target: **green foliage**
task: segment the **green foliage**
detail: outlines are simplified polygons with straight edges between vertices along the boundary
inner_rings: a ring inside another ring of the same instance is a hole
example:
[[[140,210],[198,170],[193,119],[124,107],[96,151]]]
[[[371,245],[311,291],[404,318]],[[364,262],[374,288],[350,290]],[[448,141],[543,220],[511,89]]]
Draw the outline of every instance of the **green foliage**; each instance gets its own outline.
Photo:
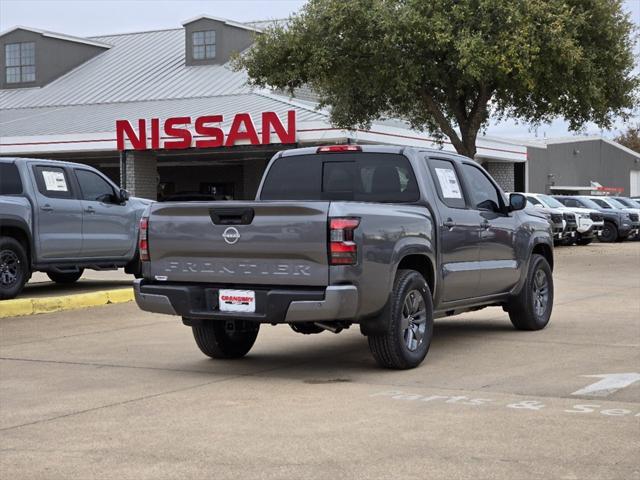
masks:
[[[634,126],[629,126],[626,131],[622,132],[619,136],[614,139],[616,142],[636,152],[640,153],[640,122]]]
[[[428,131],[440,138],[449,137],[459,153],[474,156],[476,135],[486,125],[490,115],[499,118],[508,116],[536,124],[558,117],[566,117],[572,129],[578,129],[589,120],[606,129],[616,117],[625,115],[638,101],[639,78],[632,73],[634,65],[633,47],[636,37],[633,25],[621,7],[620,0],[311,0],[300,13],[292,17],[287,28],[274,27],[259,35],[253,48],[235,63],[236,68],[246,68],[252,83],[258,86],[292,90],[307,84],[319,94],[323,105],[331,107],[332,121],[340,127],[368,126],[373,120],[387,116],[404,118],[416,128]]]

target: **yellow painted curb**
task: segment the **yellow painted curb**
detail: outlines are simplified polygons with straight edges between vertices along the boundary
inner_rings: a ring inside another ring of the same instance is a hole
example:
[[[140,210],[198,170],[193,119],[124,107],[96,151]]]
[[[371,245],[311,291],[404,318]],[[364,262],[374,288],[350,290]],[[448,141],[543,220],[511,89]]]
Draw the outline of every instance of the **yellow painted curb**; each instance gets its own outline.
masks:
[[[109,304],[124,303],[134,300],[133,288],[125,288],[77,294],[55,297],[48,297],[25,299],[17,299],[0,301],[0,318],[4,318],[62,311],[85,308]]]

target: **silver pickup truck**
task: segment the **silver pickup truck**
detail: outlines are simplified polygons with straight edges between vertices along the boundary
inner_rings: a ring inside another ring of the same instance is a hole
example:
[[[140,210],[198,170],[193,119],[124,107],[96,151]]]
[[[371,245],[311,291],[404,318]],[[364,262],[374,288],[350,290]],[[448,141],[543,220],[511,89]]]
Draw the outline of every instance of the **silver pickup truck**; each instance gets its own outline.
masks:
[[[71,283],[79,279],[85,268],[102,270],[123,267],[130,273],[135,274],[140,270],[137,252],[138,226],[143,212],[152,201],[130,197],[127,192],[119,188],[100,172],[86,165],[42,159],[0,158],[0,300],[12,298],[19,294],[33,271],[44,271],[54,282]]]
[[[550,318],[553,300],[553,240],[549,224],[542,214],[524,212],[525,197],[514,192],[508,200],[496,183],[475,161],[442,151],[393,147],[344,145],[288,150],[276,154],[266,170],[255,201],[228,202],[155,203],[141,220],[139,247],[143,277],[134,283],[136,301],[143,310],[181,316],[185,325],[190,326],[200,351],[213,358],[237,358],[246,355],[254,344],[261,324],[289,324],[294,331],[304,334],[339,331],[357,323],[368,340],[374,359],[384,367],[400,369],[416,367],[425,358],[432,338],[434,318],[497,305],[508,311],[514,327],[524,330],[544,329]]]

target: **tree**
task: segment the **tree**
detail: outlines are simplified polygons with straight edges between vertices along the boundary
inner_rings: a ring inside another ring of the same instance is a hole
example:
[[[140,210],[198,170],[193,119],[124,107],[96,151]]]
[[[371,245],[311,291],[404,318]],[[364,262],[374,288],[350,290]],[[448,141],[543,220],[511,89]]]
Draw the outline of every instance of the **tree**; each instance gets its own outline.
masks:
[[[622,133],[614,139],[616,142],[630,149],[640,153],[640,122],[634,126],[629,126],[626,131]]]
[[[607,129],[615,118],[627,115],[638,100],[639,77],[633,74],[636,31],[628,15],[624,14],[619,0],[311,0],[284,26],[273,26],[258,36],[252,49],[235,60],[235,68],[246,68],[251,83],[258,86],[292,91],[307,84],[319,95],[321,105],[330,107],[332,123],[342,128],[369,127],[372,121],[384,117],[398,117],[407,120],[414,128],[427,131],[441,140],[447,136],[459,153],[474,157],[477,134],[487,125],[490,116],[497,119],[509,117],[536,124],[560,117],[566,118],[574,131],[590,121]]]

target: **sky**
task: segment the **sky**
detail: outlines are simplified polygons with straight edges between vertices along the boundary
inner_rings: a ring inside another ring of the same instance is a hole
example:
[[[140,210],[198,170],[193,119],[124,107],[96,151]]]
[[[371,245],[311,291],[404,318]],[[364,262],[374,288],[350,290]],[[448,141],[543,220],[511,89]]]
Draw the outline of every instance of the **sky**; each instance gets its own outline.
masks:
[[[28,26],[81,37],[173,28],[180,28],[182,21],[204,13],[241,22],[270,19],[285,18],[300,9],[306,2],[302,0],[0,0],[0,33],[17,25]],[[491,122],[486,134],[516,138],[547,138],[571,135],[564,120],[559,119],[551,123],[532,129],[529,125],[508,121],[497,124]],[[627,126],[619,120],[612,130],[602,132],[594,125],[587,125],[582,134],[601,134],[611,138]],[[640,0],[624,0],[625,9],[630,12],[634,22],[640,27]],[[640,122],[640,115],[633,119],[631,123]],[[638,46],[638,58],[640,58],[640,46]]]

